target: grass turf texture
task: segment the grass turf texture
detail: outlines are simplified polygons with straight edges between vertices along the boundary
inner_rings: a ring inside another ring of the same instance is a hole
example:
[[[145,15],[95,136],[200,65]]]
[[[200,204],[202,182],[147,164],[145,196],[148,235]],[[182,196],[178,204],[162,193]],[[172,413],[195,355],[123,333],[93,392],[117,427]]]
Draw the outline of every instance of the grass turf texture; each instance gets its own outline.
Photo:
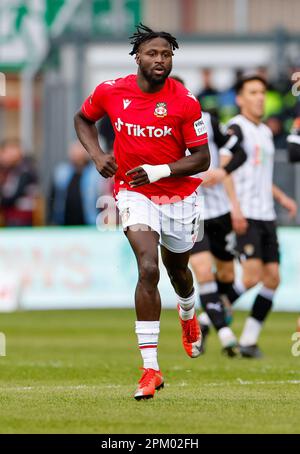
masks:
[[[141,373],[138,369],[141,363],[134,332],[134,310],[114,310],[53,312],[31,312],[0,315],[0,330],[7,336],[7,357],[0,357],[0,433],[101,433],[105,434],[124,433],[191,433],[300,433],[300,358],[291,355],[291,336],[295,329],[297,314],[273,313],[261,335],[260,343],[266,358],[259,360],[231,359],[221,356],[219,343],[214,333],[210,335],[207,352],[203,357],[192,359],[187,357],[181,344],[181,334],[176,309],[162,312],[159,358],[166,384],[165,389],[156,394],[153,400],[137,402],[132,396]],[[240,334],[246,313],[236,313],[233,328]]]

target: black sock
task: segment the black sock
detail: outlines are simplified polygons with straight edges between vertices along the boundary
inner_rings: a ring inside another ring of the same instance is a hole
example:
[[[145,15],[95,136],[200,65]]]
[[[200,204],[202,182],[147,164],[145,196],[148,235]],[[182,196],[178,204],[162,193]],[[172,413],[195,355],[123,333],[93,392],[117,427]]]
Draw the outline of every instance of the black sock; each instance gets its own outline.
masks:
[[[273,290],[262,287],[254,302],[250,316],[254,318],[260,322],[264,322],[266,318],[272,307],[272,303],[274,292]]]
[[[241,296],[242,292],[239,291],[236,287],[234,283],[234,282],[227,283],[217,280],[218,290],[219,294],[221,295],[225,295],[228,299],[230,303],[230,304],[234,304],[237,299]]]
[[[200,285],[200,296],[201,304],[203,309],[207,314],[213,325],[218,332],[222,328],[229,326],[226,321],[226,315],[225,311],[224,306],[217,291],[211,291],[217,289],[216,283],[209,283]],[[215,289],[213,288],[213,284],[215,284]]]

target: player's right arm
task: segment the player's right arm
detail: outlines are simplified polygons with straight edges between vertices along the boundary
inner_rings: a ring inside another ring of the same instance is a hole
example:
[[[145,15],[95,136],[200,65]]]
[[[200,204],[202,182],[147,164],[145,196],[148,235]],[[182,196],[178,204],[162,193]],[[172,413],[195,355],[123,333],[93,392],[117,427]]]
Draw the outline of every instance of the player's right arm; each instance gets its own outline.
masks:
[[[234,132],[230,130],[225,133],[221,130],[221,126],[219,122],[215,117],[211,116],[211,125],[212,125],[214,141],[218,147],[220,156],[220,167],[209,170],[203,175],[204,181],[202,186],[212,186],[223,182],[225,178],[238,168],[246,161],[247,157],[246,153],[242,147],[240,139]]]
[[[292,219],[295,218],[297,214],[298,208],[296,201],[290,197],[283,191],[277,186],[273,183],[272,190],[273,196],[276,201],[284,208],[289,212],[289,216],[291,220]]]
[[[223,184],[230,202],[231,206],[231,217],[233,230],[239,235],[243,234],[247,231],[248,223],[246,219],[243,214],[235,189],[234,181],[232,175],[230,174],[223,180]],[[229,134],[234,135],[238,138],[239,145],[243,139],[241,128],[237,125],[232,125],[230,128]],[[221,166],[224,167],[229,163],[231,158],[225,154],[221,154],[220,161]]]
[[[242,212],[238,199],[235,189],[234,182],[232,175],[228,175],[223,181],[224,188],[230,201],[231,209],[231,215],[232,227],[236,234],[240,235],[245,233],[248,227],[248,223]]]
[[[105,113],[104,102],[105,88],[103,83],[96,88],[93,94],[88,97],[82,106],[81,110],[77,112],[74,118],[74,124],[77,135],[80,141],[89,154],[95,165],[99,173],[106,178],[112,177],[117,172],[117,165],[114,156],[110,155],[104,153],[99,144],[98,137],[98,133],[95,124],[99,119],[103,117]]]

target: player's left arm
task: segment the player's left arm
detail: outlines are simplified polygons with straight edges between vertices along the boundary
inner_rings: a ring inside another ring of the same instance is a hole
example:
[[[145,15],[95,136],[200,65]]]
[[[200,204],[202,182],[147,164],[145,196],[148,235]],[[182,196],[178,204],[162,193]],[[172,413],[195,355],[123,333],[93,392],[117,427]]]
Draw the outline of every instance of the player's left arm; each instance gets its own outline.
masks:
[[[169,164],[171,171],[171,176],[189,176],[197,174],[205,171],[209,168],[210,164],[210,153],[209,148],[207,142],[206,144],[200,145],[193,147],[188,148],[191,154],[192,155],[184,157],[177,161],[173,163]]]
[[[272,189],[274,199],[283,207],[289,212],[289,216],[291,219],[296,217],[297,211],[298,211],[298,207],[296,201],[288,196],[277,186],[273,184]]]
[[[187,92],[184,105],[182,111],[182,123],[181,127],[182,135],[186,148],[188,148],[191,154],[190,156],[185,156],[178,160],[167,164],[157,165],[153,166],[146,164],[130,170],[127,174],[132,176],[131,187],[136,187],[155,182],[162,178],[171,177],[177,177],[190,176],[208,170],[210,163],[210,155],[208,143],[206,127],[202,118],[201,106],[197,100],[191,93]]]
[[[172,163],[160,165],[150,165],[146,164],[135,168],[128,171],[126,175],[132,176],[132,181],[129,183],[131,187],[137,187],[158,181],[162,178],[171,177],[191,176],[208,169],[210,164],[210,154],[208,144],[204,144],[189,149],[191,155],[182,158]]]

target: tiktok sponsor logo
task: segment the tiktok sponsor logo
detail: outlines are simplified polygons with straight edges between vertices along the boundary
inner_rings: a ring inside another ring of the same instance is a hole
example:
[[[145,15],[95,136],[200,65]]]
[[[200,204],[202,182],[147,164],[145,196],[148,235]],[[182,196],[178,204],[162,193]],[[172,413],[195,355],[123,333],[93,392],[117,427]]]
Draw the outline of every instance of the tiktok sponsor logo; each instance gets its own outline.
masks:
[[[115,123],[115,127],[118,133],[125,130],[129,136],[140,137],[153,138],[151,137],[157,138],[169,136],[172,136],[172,128],[165,125],[161,128],[157,128],[154,126],[143,126],[135,124],[124,122],[119,117]]]

